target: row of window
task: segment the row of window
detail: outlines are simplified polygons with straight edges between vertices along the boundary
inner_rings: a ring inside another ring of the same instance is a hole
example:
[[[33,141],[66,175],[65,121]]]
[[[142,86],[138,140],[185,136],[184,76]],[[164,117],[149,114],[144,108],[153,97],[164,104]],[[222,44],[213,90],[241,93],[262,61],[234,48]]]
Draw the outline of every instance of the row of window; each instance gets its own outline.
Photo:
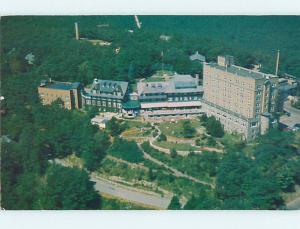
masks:
[[[110,93],[106,92],[104,92],[97,90],[93,90],[93,93],[97,94],[101,94],[110,95],[122,96],[123,94],[120,92],[115,91]]]
[[[170,97],[169,96],[168,101],[193,101],[198,100],[201,98],[198,96],[188,96],[190,97],[184,96],[186,97]]]
[[[88,105],[94,105],[106,107],[121,108],[121,103],[117,102],[103,101],[97,100],[99,101],[95,100],[91,100],[87,99],[86,101],[85,99],[85,103]]]

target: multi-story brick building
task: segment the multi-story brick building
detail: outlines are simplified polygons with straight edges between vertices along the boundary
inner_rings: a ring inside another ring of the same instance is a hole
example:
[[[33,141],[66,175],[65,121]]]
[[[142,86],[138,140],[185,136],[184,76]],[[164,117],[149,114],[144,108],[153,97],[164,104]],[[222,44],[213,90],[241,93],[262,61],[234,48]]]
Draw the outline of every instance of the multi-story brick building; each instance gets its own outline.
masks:
[[[121,112],[122,107],[122,103],[127,99],[128,95],[128,82],[119,81],[105,80],[94,79],[93,83],[91,88],[85,88],[85,90],[82,90],[82,96],[83,106],[96,106],[102,111],[108,111]]]
[[[232,56],[218,56],[218,63],[205,63],[203,71],[203,85],[204,89],[203,104],[203,110],[208,116],[213,115],[224,125],[224,129],[230,132],[235,132],[243,134],[245,138],[250,140],[255,138],[259,134],[264,134],[269,127],[272,119],[272,113],[276,112],[276,102],[278,91],[278,77],[274,75],[262,73],[234,65],[234,60]]]
[[[163,117],[176,117],[181,116],[185,117],[189,115],[195,115],[200,113],[201,104],[200,99],[203,94],[203,90],[202,86],[198,86],[198,81],[200,80],[189,75],[176,75],[167,81],[161,82],[139,82],[137,86],[139,99],[141,106],[141,114],[146,118],[150,118],[159,119]]]
[[[63,106],[67,109],[77,109],[81,108],[82,101],[81,100],[81,94],[80,92],[81,88],[81,84],[77,82],[73,83],[65,82],[52,81],[51,79],[49,80],[42,80],[38,88],[38,92],[41,99],[42,104],[46,105],[51,103],[59,99],[63,102]]]

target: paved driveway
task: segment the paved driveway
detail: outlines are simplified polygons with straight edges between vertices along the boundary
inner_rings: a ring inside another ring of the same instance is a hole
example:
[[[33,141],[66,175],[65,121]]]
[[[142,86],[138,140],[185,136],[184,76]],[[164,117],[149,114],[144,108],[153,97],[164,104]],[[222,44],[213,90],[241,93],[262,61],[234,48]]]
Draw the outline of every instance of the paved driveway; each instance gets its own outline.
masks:
[[[287,205],[287,209],[290,210],[300,210],[300,197],[296,199],[291,202],[290,201]]]
[[[127,201],[131,202],[148,206],[157,209],[167,209],[168,206],[171,200],[171,197],[163,197],[158,194],[154,193],[140,191],[136,189],[132,189],[126,186],[115,183],[102,178],[91,175],[91,180],[95,182],[95,189],[101,193],[107,194],[116,197],[127,200]]]

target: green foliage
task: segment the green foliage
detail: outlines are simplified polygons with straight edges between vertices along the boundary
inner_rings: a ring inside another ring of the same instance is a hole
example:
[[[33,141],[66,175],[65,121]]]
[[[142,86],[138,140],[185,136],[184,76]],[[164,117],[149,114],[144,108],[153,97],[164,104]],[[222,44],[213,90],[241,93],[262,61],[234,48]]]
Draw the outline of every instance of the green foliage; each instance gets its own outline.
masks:
[[[110,145],[110,143],[109,136],[104,132],[97,132],[91,140],[92,141],[85,143],[87,144],[91,144],[89,148],[89,146],[86,148],[91,150],[84,150],[81,152],[81,156],[84,160],[84,165],[88,170],[93,171],[97,169],[102,159],[104,158],[106,151]]]
[[[177,196],[173,196],[170,203],[168,207],[169,210],[179,210],[181,209],[181,205]]]
[[[207,121],[206,126],[205,124],[208,133],[214,137],[218,137],[219,138],[224,136],[224,131],[223,127],[220,122],[221,121],[215,120],[217,119],[213,116],[212,116],[208,118]]]
[[[148,177],[150,181],[154,181],[157,177],[157,174],[153,171],[154,170],[150,168],[148,173]]]
[[[85,106],[85,110],[87,111],[87,114],[90,119],[94,118],[98,113],[99,115],[99,108],[95,106]]]
[[[189,120],[185,120],[183,123],[183,134],[185,138],[192,138],[194,137],[196,133],[196,129],[195,128],[191,126],[191,122]]]
[[[157,141],[161,142],[159,141],[167,141],[167,139],[166,135],[162,134],[160,134],[157,140]]]
[[[206,125],[208,120],[208,116],[206,114],[203,114],[199,117],[200,121],[204,124],[202,125]]]
[[[170,156],[173,158],[177,157],[177,152],[175,148],[172,148],[170,151]]]
[[[90,182],[88,174],[84,171],[76,168],[70,168],[64,167],[57,165],[52,165],[47,171],[45,184],[41,188],[40,198],[39,203],[41,209],[58,210],[60,209],[65,210],[73,210],[96,209],[100,209],[100,198],[99,194],[95,191],[94,187],[94,182]]]
[[[209,192],[204,191],[200,191],[197,197],[193,196],[191,197],[185,205],[183,209],[186,210],[216,210],[221,209],[221,201],[217,199],[214,195],[207,193]]]
[[[132,203],[117,199],[107,198],[102,197],[101,200],[101,209],[104,210],[149,210],[148,208],[142,207]]]
[[[63,109],[55,102],[51,105],[41,106],[36,91],[39,79],[38,75],[33,73],[23,75],[11,76],[9,80],[3,80],[3,94],[6,99],[2,107],[5,111],[2,117],[1,122],[2,134],[7,135],[11,142],[3,145],[3,150],[1,150],[1,156],[7,166],[1,167],[3,197],[3,205],[7,209],[33,209],[40,208],[36,205],[35,198],[31,197],[36,194],[35,188],[26,190],[30,184],[35,187],[38,187],[48,166],[47,161],[58,157],[62,158],[72,153],[83,158],[88,169],[93,170],[101,160],[109,146],[108,136],[101,131],[91,125],[89,117],[85,113],[78,111],[71,111]],[[19,93],[12,93],[16,90]],[[20,194],[21,191],[25,193]]]
[[[295,145],[295,135],[291,132],[284,132],[274,129],[263,136],[258,140],[259,144],[254,151],[254,155],[260,167],[265,171],[267,175],[276,179],[280,186],[282,190],[286,191],[290,191],[294,190],[294,179],[296,171],[299,170],[298,164],[296,163],[299,158],[299,153]]]
[[[109,121],[107,122],[106,127],[112,136],[119,136],[124,129],[125,129],[124,126],[122,126],[119,120],[118,120],[114,117]]]
[[[211,152],[207,152],[205,151],[200,154],[189,154],[189,156],[184,157],[177,155],[174,157],[158,151],[150,146],[149,142],[144,142],[142,145],[143,150],[158,160],[159,160],[172,167],[173,167],[182,172],[200,179],[210,181],[210,177],[215,177],[217,169],[219,165],[220,157],[219,153]]]
[[[113,143],[109,149],[109,153],[114,156],[118,157],[127,161],[135,163],[138,163],[143,161],[143,155],[142,151],[138,148],[137,143],[133,141],[128,141],[124,139],[116,137]]]
[[[145,29],[131,33],[126,32],[134,23],[132,16],[109,17],[105,16],[83,17],[79,16],[65,17],[55,16],[31,17],[1,17],[1,93],[5,98],[1,103],[1,135],[6,135],[11,141],[1,143],[1,172],[1,204],[6,209],[42,209],[41,203],[48,204],[45,199],[41,200],[48,187],[44,182],[45,172],[50,165],[46,161],[59,157],[64,157],[74,152],[83,159],[86,167],[91,170],[97,169],[110,144],[106,135],[90,124],[90,118],[96,114],[96,110],[85,112],[64,110],[56,103],[49,106],[41,106],[36,89],[41,79],[50,77],[54,80],[65,81],[77,81],[87,84],[91,83],[94,77],[99,75],[104,79],[127,80],[134,81],[142,77],[148,77],[161,68],[161,51],[164,51],[164,68],[181,73],[193,74],[202,72],[201,64],[189,61],[188,56],[197,50],[206,57],[208,61],[214,61],[218,54],[233,54],[238,65],[249,67],[258,62],[263,65],[262,71],[273,72],[275,63],[274,46],[282,51],[280,73],[285,72],[300,76],[299,60],[300,52],[298,27],[299,17],[215,17],[141,16]],[[296,147],[300,148],[292,133],[270,133],[261,139],[247,157],[254,161],[245,174],[246,179],[240,178],[243,183],[243,190],[250,190],[245,193],[238,191],[244,198],[231,197],[223,200],[224,204],[223,208],[272,209],[282,205],[278,192],[292,191],[295,183],[299,183],[299,154]],[[152,155],[191,175],[207,179],[207,174],[214,175],[219,165],[219,158],[210,158],[207,168],[201,155],[194,155],[184,158],[178,156],[174,158],[152,151]],[[156,181],[161,185],[179,193],[184,191],[188,195],[199,190],[201,186],[185,179],[175,179],[171,176],[166,179],[166,175],[158,169]],[[106,40],[113,43],[109,47],[93,46],[86,40],[75,41],[73,25],[75,21],[79,22],[82,37]],[[243,142],[237,148],[235,143],[225,145],[226,151],[243,152]],[[75,198],[70,190],[70,200],[61,204],[68,208],[84,208],[84,204],[74,205],[67,202]],[[114,122],[111,133],[117,137],[122,130],[122,124]],[[32,52],[36,59],[32,65],[25,60],[25,56]],[[167,42],[158,39],[162,33],[170,35],[172,39]],[[95,26],[102,23],[110,25],[102,29]],[[121,47],[120,53],[116,55],[114,51],[116,47]],[[49,202],[47,209],[58,206]],[[48,193],[58,193],[49,187]],[[220,130],[211,135],[222,135]],[[283,27],[289,32],[284,33],[280,31]],[[230,173],[229,169],[222,174]],[[232,190],[227,184],[227,190]],[[56,182],[63,186],[63,182]],[[252,188],[247,188],[248,183]]]
[[[208,137],[207,140],[207,145],[213,147],[217,145],[217,144],[216,140],[212,137]]]
[[[277,182],[268,177],[255,167],[255,162],[241,153],[230,153],[225,155],[221,163],[217,178],[217,195],[224,203],[223,209],[277,209],[283,205],[283,201],[280,195],[280,189]]]

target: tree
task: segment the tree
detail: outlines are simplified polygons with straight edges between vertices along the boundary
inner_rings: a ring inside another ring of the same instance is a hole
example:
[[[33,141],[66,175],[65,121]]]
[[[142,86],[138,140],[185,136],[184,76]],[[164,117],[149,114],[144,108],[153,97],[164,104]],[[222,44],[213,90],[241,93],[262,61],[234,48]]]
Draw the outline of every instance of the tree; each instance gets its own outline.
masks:
[[[143,153],[139,147],[138,146],[136,142],[132,141],[128,141],[124,139],[116,137],[113,143],[109,149],[108,152],[112,155],[133,163],[138,163],[143,161]]]
[[[150,181],[154,181],[155,180],[157,176],[155,172],[154,173],[153,169],[149,168],[148,177]]]
[[[172,148],[170,151],[170,156],[173,158],[177,157],[177,152],[175,148]]]
[[[38,174],[31,172],[26,172],[19,176],[18,179],[16,186],[16,197],[18,201],[14,207],[14,209],[21,209],[25,210],[30,209],[39,209],[38,202],[38,195],[39,195],[38,191],[40,187],[40,179],[38,175]],[[27,191],[30,190],[30,192]]]
[[[208,119],[207,115],[205,114],[204,114],[200,116],[200,120],[204,126],[206,126]]]
[[[217,145],[217,144],[216,140],[212,137],[209,136],[207,139],[207,145],[213,147]]]
[[[92,171],[96,170],[99,166],[102,159],[105,157],[107,149],[109,148],[110,144],[109,136],[104,132],[102,131],[98,131],[93,137],[92,139],[87,141],[88,142],[84,142],[85,146],[82,151],[80,155],[83,159],[84,161],[84,165],[88,170]]]
[[[243,153],[227,153],[221,161],[220,168],[217,174],[216,191],[217,195],[224,203],[223,209],[278,209],[284,205],[283,200],[280,194],[281,191],[279,182],[263,170],[262,169],[257,161],[252,161],[254,160],[249,158]]]
[[[177,196],[173,196],[170,203],[168,207],[169,210],[179,210],[181,209],[181,205]]]
[[[87,111],[88,116],[90,119],[93,118],[98,114],[99,114],[99,108],[95,106],[86,106],[85,108]]]
[[[184,210],[208,210],[221,209],[221,201],[216,198],[213,194],[208,194],[206,191],[202,190],[197,194],[197,197],[193,195],[187,202],[184,207]]]
[[[220,122],[221,121],[216,120],[216,118],[212,116],[208,118],[206,126],[207,132],[214,137],[223,137],[224,135],[224,131],[223,127]]]
[[[185,120],[183,123],[183,134],[185,138],[190,138],[194,137],[195,133],[196,135],[196,130],[195,128],[191,126],[191,124],[189,120]]]
[[[85,171],[75,168],[71,168],[63,167],[59,165],[53,165],[47,170],[45,184],[41,187],[39,201],[39,209],[60,210],[73,210],[96,209],[100,209],[100,198],[99,194],[95,191],[94,186],[94,182],[90,181],[88,175]]]
[[[116,136],[120,135],[123,130],[123,129],[118,120],[114,117],[109,121],[108,121],[106,126],[112,136]]]
[[[167,141],[167,139],[166,135],[162,134],[160,134],[158,138],[159,143],[161,141]]]

